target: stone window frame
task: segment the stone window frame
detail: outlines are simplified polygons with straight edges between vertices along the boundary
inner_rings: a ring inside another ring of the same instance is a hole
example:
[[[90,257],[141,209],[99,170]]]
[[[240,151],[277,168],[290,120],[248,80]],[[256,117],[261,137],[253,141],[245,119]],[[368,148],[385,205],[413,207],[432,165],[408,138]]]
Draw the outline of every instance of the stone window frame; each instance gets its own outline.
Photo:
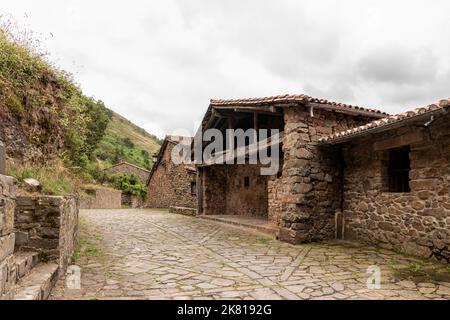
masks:
[[[245,176],[244,179],[244,188],[250,188],[250,176]]]
[[[191,181],[190,186],[191,190],[189,191],[191,191],[191,195],[196,196],[197,194],[197,186],[196,181]]]
[[[385,193],[399,194],[404,193],[411,193],[411,188],[410,184],[411,180],[410,181],[409,175],[411,171],[411,161],[410,159],[411,149],[410,145],[404,145],[398,147],[386,149],[382,151],[381,158],[381,167],[382,187],[382,191]],[[394,150],[399,150],[401,149],[407,150],[409,158],[409,167],[403,169],[399,168],[395,169],[392,169],[392,162],[391,155]],[[396,185],[392,182],[392,171],[403,171],[408,171],[408,182],[406,186],[402,185],[402,186]]]

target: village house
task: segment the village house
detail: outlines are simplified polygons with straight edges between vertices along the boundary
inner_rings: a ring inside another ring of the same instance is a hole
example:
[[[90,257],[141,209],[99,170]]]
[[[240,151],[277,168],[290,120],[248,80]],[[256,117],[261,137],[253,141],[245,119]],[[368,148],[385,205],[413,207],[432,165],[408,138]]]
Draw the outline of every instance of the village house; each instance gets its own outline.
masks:
[[[260,174],[261,164],[223,164],[208,160],[197,163],[197,214],[201,217],[218,218],[229,217],[230,222],[240,218],[244,221],[266,222],[270,228],[276,228],[278,239],[292,243],[318,241],[336,238],[360,241],[419,255],[449,260],[450,236],[450,162],[448,101],[394,116],[375,110],[318,99],[303,95],[287,95],[265,98],[234,100],[212,100],[203,119],[200,132],[213,128],[225,133],[225,129],[279,129],[281,140],[280,170],[276,175],[266,176]]]
[[[132,174],[136,176],[142,184],[146,184],[150,175],[150,171],[146,169],[130,163],[123,161],[122,161],[104,170],[105,173],[110,174],[122,173],[125,174]]]
[[[195,215],[196,211],[196,193],[197,189],[196,182],[196,171],[195,166],[188,164],[175,164],[171,157],[173,149],[178,143],[191,144],[192,137],[170,136],[166,136],[158,154],[157,158],[150,173],[147,183],[148,188],[147,203],[147,207],[152,208],[169,208],[173,212],[177,212],[191,215]]]
[[[443,100],[438,103],[372,122],[366,125],[325,137],[319,140],[324,149],[333,149],[341,156],[342,196],[340,213],[337,217],[337,237],[377,245],[387,248],[425,257],[433,257],[439,260],[450,262],[450,115],[449,110],[450,100]]]

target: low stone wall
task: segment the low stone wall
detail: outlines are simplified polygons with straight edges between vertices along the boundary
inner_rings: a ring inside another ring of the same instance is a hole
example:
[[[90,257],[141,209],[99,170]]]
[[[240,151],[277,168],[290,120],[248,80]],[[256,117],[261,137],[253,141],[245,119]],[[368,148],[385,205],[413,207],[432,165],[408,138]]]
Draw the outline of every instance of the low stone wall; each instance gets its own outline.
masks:
[[[179,207],[175,207],[173,206],[169,208],[169,212],[172,213],[180,214],[190,216],[196,216],[197,212],[197,209],[193,208]]]
[[[36,196],[34,197],[17,197],[15,213],[16,245],[16,250],[34,251],[40,253],[40,259],[44,261],[56,261],[59,265],[61,274],[65,273],[70,258],[74,250],[76,243],[78,227],[78,215],[79,209],[77,197],[73,196]]]
[[[146,200],[141,198],[141,197],[131,195],[126,193],[122,193],[122,206],[132,208],[142,208],[146,207]]]
[[[86,188],[85,191],[86,194],[81,197],[80,202],[80,209],[120,209],[122,205],[122,192],[119,190],[108,188],[103,188],[94,187],[90,188]]]
[[[14,178],[0,175],[0,300],[7,300],[12,298],[12,294],[11,290],[14,284],[15,279],[14,274],[16,272],[13,255],[15,246],[14,223],[15,191]]]

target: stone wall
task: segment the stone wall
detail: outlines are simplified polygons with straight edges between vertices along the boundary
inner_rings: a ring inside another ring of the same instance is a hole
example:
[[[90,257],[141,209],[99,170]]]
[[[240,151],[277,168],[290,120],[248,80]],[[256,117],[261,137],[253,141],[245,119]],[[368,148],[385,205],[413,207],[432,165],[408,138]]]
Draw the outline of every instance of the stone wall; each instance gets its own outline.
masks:
[[[138,177],[141,184],[146,184],[148,180],[150,173],[151,172],[147,170],[131,164],[123,162],[105,170],[105,173],[110,174],[120,173],[129,174],[133,174],[137,177]]]
[[[36,196],[32,197],[17,197],[15,212],[16,250],[34,251],[40,253],[40,259],[44,261],[57,261],[60,268],[60,274],[64,273],[67,267],[68,262],[75,248],[78,225],[78,199],[74,196]]]
[[[121,200],[122,206],[122,207],[135,208],[144,208],[146,205],[146,201],[140,197],[136,196],[126,193],[122,192]]]
[[[158,165],[151,176],[148,187],[147,206],[151,208],[168,208],[172,206],[179,207],[197,208],[196,195],[192,193],[191,184],[196,182],[196,176],[195,171],[190,171],[184,164],[178,165],[174,164],[171,160],[171,154],[174,144],[168,143]]]
[[[204,214],[209,215],[239,215],[266,218],[271,222],[277,224],[281,215],[281,206],[280,197],[282,188],[281,180],[274,176],[264,176],[260,174],[260,165],[215,165],[203,168],[203,175],[204,187],[203,202]],[[245,185],[247,178],[248,186]]]
[[[14,285],[15,279],[14,273],[16,273],[13,255],[15,246],[14,223],[15,193],[16,192],[13,178],[2,175],[0,175],[0,300],[7,300],[12,298],[12,294],[11,290],[13,285]]]
[[[344,150],[346,166],[345,171],[344,218],[345,224],[344,235],[346,239],[355,240],[425,257],[434,257],[439,260],[450,261],[450,135],[449,116],[437,119],[427,130],[421,125],[405,127],[377,135],[371,138],[365,137],[350,144],[346,144]],[[410,178],[411,193],[388,193],[386,187],[386,171],[387,149],[398,147],[406,144],[410,144],[410,159],[411,163]]]
[[[0,175],[5,175],[6,171],[6,151],[4,146],[2,142],[0,140]]]
[[[122,192],[119,190],[108,188],[100,187],[94,186],[96,187],[89,187],[85,188],[85,194],[82,195],[80,201],[80,209],[120,209],[122,206]]]
[[[243,215],[267,218],[268,212],[268,197],[267,184],[268,176],[264,176],[260,175],[260,166],[256,165],[225,165],[226,173],[226,180],[222,181],[226,187],[226,214],[233,215]],[[245,179],[249,179],[247,181],[249,185],[245,187]]]
[[[278,236],[280,240],[295,243],[307,242],[333,238],[335,234],[335,214],[341,205],[341,195],[340,154],[337,148],[330,148],[325,150],[317,146],[317,141],[321,137],[369,122],[371,119],[316,109],[312,118],[308,109],[299,107],[290,107],[284,111],[285,128],[283,140],[283,146],[284,160],[282,176],[283,193],[281,197],[282,207],[282,218],[280,231]]]
[[[267,183],[268,201],[268,221],[273,224],[280,226],[282,221],[283,211],[283,204],[282,199],[283,201],[284,188],[283,181],[280,177],[276,176],[270,176]]]
[[[196,213],[196,209],[192,208],[178,207],[173,207],[173,206],[169,208],[169,212],[188,216],[196,216],[197,212]]]
[[[204,167],[202,170],[202,177],[199,178],[202,179],[203,183],[202,206],[203,212],[199,212],[199,214],[214,215],[222,215],[227,214],[226,207],[226,185],[225,183],[227,175],[226,172],[226,165],[213,165],[215,166]]]

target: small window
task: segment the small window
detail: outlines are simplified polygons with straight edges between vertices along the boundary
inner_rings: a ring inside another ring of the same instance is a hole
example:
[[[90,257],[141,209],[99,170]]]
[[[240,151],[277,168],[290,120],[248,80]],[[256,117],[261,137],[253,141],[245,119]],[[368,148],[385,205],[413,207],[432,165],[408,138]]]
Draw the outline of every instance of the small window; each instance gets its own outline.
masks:
[[[403,193],[410,192],[410,181],[409,177],[410,167],[410,146],[405,146],[407,147],[403,147],[389,150],[389,157],[388,178],[389,192],[398,193]]]
[[[250,187],[250,177],[246,176],[245,178],[244,176],[244,187],[246,188]]]
[[[196,195],[197,190],[196,189],[196,182],[191,182],[191,195]]]

